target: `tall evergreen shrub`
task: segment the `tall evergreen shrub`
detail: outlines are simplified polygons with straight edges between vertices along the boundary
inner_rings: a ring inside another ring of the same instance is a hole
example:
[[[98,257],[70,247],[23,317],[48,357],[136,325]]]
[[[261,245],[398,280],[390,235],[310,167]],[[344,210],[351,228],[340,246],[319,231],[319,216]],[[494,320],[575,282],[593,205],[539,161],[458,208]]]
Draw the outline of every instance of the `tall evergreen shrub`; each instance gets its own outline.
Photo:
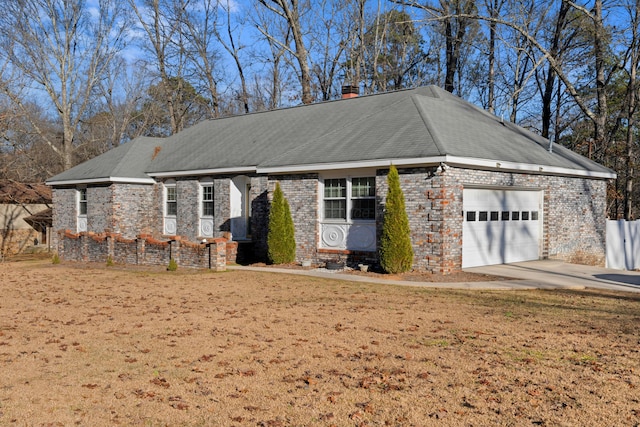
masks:
[[[409,224],[408,217],[406,213],[404,196],[400,184],[400,179],[397,169],[392,164],[387,177],[388,189],[382,228],[379,252],[381,267],[388,273],[399,273],[408,271],[412,268],[413,260],[413,250],[411,245]]]
[[[276,183],[276,187],[274,192],[269,215],[269,226],[267,238],[268,254],[269,262],[275,264],[292,263],[295,259],[296,244],[294,233],[294,226],[288,201],[284,196],[279,184],[280,183]]]

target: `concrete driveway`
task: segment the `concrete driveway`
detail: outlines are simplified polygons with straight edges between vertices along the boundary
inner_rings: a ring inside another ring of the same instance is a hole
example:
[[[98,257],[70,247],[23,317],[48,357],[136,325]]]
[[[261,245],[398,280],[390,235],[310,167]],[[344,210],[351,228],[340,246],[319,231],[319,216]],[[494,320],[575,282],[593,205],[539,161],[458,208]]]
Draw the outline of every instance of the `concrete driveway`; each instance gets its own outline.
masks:
[[[463,270],[469,272],[496,275],[510,277],[518,280],[509,280],[500,284],[504,285],[509,284],[515,289],[526,287],[549,289],[578,289],[589,288],[618,291],[633,292],[640,292],[640,272],[633,271],[617,270],[575,264],[571,264],[553,260],[542,260],[518,263],[477,267],[470,268]]]

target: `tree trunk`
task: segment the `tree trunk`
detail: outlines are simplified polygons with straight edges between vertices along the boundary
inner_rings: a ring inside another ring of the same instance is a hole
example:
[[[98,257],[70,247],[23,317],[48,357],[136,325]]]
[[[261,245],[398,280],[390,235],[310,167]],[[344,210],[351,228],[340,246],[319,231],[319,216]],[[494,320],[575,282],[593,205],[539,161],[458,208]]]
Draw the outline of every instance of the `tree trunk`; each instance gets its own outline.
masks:
[[[553,93],[555,86],[556,73],[553,67],[548,66],[547,73],[544,83],[544,89],[542,95],[542,136],[549,139],[552,117],[552,111]],[[570,9],[569,3],[562,0],[560,9],[557,16],[555,29],[549,50],[549,54],[553,56],[556,61],[560,63],[559,55],[561,54],[559,47],[560,43],[567,20],[567,14]]]

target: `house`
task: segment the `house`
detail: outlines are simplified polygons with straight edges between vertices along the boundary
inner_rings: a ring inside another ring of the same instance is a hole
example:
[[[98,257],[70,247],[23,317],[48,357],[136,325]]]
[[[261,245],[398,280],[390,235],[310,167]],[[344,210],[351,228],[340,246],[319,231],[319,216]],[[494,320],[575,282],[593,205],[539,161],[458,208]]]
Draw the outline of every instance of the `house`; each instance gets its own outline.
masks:
[[[159,241],[199,241],[225,235],[240,243],[238,256],[249,250],[259,259],[265,256],[269,200],[278,181],[290,205],[295,226],[298,260],[324,261],[339,258],[354,262],[361,260],[375,262],[387,188],[386,177],[391,163],[398,168],[410,223],[415,269],[447,274],[472,266],[548,258],[603,265],[605,257],[605,212],[607,180],[616,177],[611,170],[491,114],[435,86],[431,86],[206,121],[165,139],[141,137],[47,180],[53,191],[53,228],[68,236],[80,233],[114,233],[124,240],[148,235]]]
[[[50,207],[51,203],[51,189],[43,183],[23,183],[10,180],[0,180],[0,255],[4,256],[19,253],[35,246],[46,249],[49,239],[49,235],[52,223]]]

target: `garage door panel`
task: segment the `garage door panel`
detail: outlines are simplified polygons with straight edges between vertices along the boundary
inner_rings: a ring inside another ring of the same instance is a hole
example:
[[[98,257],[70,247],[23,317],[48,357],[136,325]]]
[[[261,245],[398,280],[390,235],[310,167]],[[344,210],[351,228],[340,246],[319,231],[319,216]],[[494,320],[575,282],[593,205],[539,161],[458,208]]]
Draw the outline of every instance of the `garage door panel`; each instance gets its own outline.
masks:
[[[465,189],[463,195],[463,208],[464,212],[463,225],[463,245],[462,264],[463,268],[467,267],[524,261],[538,259],[539,255],[540,229],[539,216],[541,192],[535,191],[500,190],[486,189]]]

